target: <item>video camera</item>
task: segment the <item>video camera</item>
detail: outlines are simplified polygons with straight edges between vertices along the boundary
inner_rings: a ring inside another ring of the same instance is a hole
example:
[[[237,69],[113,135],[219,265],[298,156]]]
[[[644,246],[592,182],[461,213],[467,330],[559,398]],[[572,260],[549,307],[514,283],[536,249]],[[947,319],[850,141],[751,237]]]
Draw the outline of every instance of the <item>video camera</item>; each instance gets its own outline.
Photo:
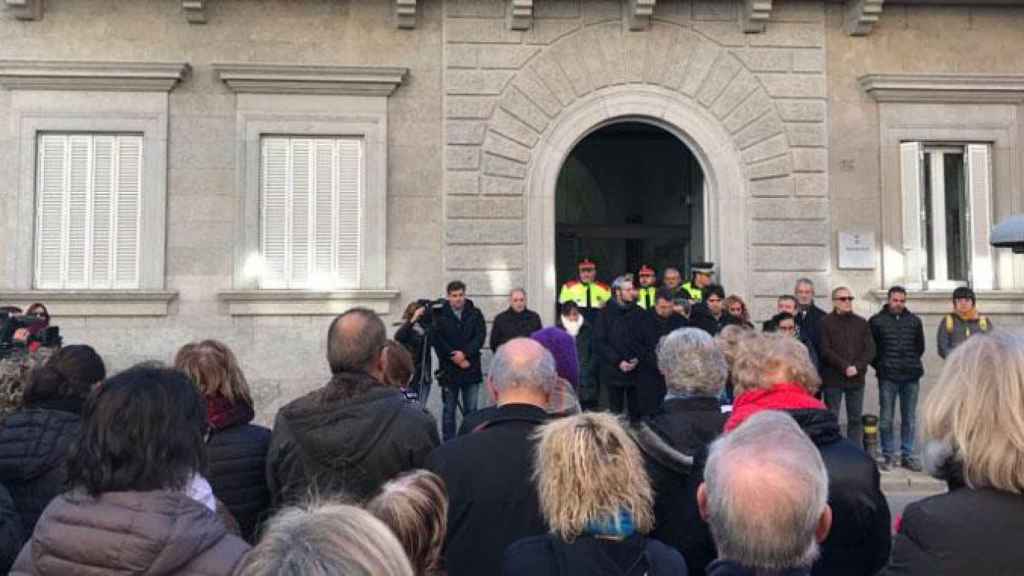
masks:
[[[447,300],[443,298],[433,300],[425,299],[420,299],[416,301],[417,308],[424,308],[424,313],[422,317],[424,324],[432,325],[435,319],[435,313],[440,313],[441,310],[447,302]]]
[[[37,303],[29,307],[28,311],[23,315],[18,307],[0,307],[0,359],[10,356],[18,349],[29,351],[39,347],[60,347],[62,340],[58,326],[49,326],[50,316],[44,305]]]

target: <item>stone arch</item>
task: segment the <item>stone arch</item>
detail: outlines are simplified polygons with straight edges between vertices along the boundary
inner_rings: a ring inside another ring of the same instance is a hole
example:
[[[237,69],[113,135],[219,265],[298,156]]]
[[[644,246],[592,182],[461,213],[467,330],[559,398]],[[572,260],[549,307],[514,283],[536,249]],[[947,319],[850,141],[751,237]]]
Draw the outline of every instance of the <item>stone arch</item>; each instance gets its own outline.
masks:
[[[747,194],[751,186],[787,186],[794,162],[784,123],[759,79],[729,50],[689,29],[657,21],[647,33],[625,32],[619,22],[592,25],[563,38],[539,52],[506,83],[486,127],[480,166],[485,191],[526,190],[526,284],[540,300],[536,309],[549,314],[554,308],[554,188],[560,166],[576,143],[592,131],[617,121],[634,120],[651,123],[676,135],[693,151],[702,165],[708,184],[707,212],[709,256],[721,262],[721,254],[729,257],[722,265],[723,280],[731,288],[747,289],[749,243],[745,234],[723,234],[729,223],[745,222]]]

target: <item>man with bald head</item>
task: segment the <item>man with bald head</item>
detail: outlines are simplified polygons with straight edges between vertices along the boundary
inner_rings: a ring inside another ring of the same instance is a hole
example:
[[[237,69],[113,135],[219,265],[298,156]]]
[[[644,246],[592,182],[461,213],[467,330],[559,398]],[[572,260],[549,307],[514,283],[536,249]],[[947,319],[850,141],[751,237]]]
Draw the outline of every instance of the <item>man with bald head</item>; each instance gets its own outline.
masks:
[[[709,522],[718,551],[718,559],[707,567],[707,576],[755,576],[763,574],[794,576],[809,576],[814,562],[819,554],[819,546],[828,536],[832,522],[832,512],[828,502],[828,474],[818,450],[793,419],[783,412],[766,411],[751,417],[736,429],[712,444],[697,497],[702,516]]]
[[[440,443],[435,419],[417,404],[408,401],[399,389],[386,386],[382,378],[382,353],[386,339],[385,326],[373,311],[357,307],[335,318],[328,330],[327,359],[333,376],[327,385],[289,403],[277,415],[267,459],[267,481],[275,506],[297,503],[311,495],[340,493],[359,499],[372,495],[388,480],[404,471],[423,467],[427,454]]]
[[[520,539],[546,533],[547,527],[541,513],[533,478],[534,431],[549,418],[545,410],[557,378],[556,366],[552,355],[536,341],[524,338],[515,338],[502,345],[495,354],[486,383],[498,407],[492,418],[474,432],[447,442],[429,456],[427,466],[444,480],[450,498],[445,556],[449,576],[471,576],[500,573],[505,547]]]

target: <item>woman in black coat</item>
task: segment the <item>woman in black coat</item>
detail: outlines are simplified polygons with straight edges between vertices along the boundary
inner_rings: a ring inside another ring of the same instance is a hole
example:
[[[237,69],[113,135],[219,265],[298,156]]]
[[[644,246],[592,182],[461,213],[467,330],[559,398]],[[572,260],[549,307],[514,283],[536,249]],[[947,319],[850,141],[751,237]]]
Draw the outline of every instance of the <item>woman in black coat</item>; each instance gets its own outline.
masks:
[[[260,523],[264,520],[270,506],[270,493],[266,483],[266,459],[271,437],[271,430],[251,423],[254,417],[253,401],[244,375],[232,351],[224,344],[214,339],[184,345],[175,356],[175,367],[187,374],[206,400],[209,429],[207,445],[208,469],[207,477],[216,498],[222,502],[237,521],[243,538],[252,542]]]
[[[963,576],[1016,575],[1024,572],[1024,435],[1024,338],[1021,334],[994,330],[991,334],[977,334],[955,349],[948,358],[935,388],[926,399],[922,416],[925,466],[930,473],[947,481],[951,491],[908,505],[896,536],[890,561],[881,573],[885,576],[924,575]]]
[[[521,539],[505,550],[503,576],[605,576],[687,576],[686,564],[679,552],[647,536],[654,526],[653,493],[640,451],[616,417],[609,414],[590,412],[551,421],[540,430],[536,453],[536,480],[541,510],[550,529],[550,534]]]
[[[428,322],[427,309],[428,304],[421,301],[414,301],[407,306],[402,318],[402,323],[394,335],[394,339],[405,347],[413,358],[414,364],[414,372],[411,382],[411,387],[421,404],[426,405],[430,394],[433,377],[432,370],[432,358],[430,338],[431,334],[431,327]]]
[[[67,475],[66,462],[70,446],[78,437],[84,401],[94,386],[106,377],[104,362],[92,347],[81,345],[63,347],[42,366],[31,371],[23,399],[23,409],[10,415],[0,423],[0,481],[9,491],[21,519],[21,524],[25,534],[31,534],[43,510],[55,497],[64,492]]]

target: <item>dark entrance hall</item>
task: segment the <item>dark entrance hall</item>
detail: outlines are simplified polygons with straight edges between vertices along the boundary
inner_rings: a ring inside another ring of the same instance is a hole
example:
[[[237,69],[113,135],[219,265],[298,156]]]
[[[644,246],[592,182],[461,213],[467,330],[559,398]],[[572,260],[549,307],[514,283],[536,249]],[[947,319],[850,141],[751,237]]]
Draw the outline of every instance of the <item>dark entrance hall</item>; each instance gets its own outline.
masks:
[[[698,161],[684,143],[666,130],[640,122],[621,122],[599,129],[579,142],[563,164],[556,187],[556,273],[559,284],[574,277],[576,262],[587,256],[598,264],[599,279],[608,283],[618,274],[637,271],[644,264],[654,266],[660,276],[666,266],[675,266],[685,274],[690,261],[704,257],[704,176]]]

